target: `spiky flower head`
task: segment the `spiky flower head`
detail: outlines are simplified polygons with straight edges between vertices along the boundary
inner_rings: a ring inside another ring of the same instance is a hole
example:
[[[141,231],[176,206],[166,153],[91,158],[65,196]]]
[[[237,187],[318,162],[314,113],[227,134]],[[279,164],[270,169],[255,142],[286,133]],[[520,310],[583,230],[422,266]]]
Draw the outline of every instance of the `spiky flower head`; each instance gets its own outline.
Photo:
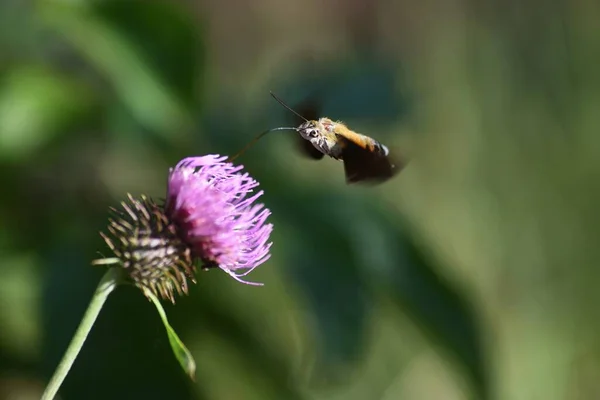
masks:
[[[226,162],[227,157],[208,155],[207,156],[186,158],[170,169],[167,194],[164,204],[158,204],[143,195],[140,200],[128,195],[128,201],[122,203],[123,210],[112,210],[113,216],[109,221],[108,234],[100,233],[116,257],[111,259],[119,262],[127,272],[133,283],[144,290],[148,290],[174,302],[174,292],[181,294],[188,291],[187,279],[194,281],[195,265],[198,261],[205,270],[218,267],[240,282],[253,285],[263,285],[241,279],[268,259],[271,245],[268,241],[273,228],[272,224],[265,223],[271,211],[256,202],[263,192],[253,192],[259,184],[246,173],[241,173],[243,167]]]

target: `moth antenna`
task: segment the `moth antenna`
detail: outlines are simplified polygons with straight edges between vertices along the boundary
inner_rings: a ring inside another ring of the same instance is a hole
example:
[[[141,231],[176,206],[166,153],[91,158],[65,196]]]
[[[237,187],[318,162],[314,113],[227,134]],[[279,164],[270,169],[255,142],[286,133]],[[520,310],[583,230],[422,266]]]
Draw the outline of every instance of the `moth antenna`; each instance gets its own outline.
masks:
[[[294,110],[289,106],[285,103],[277,96],[272,92],[270,91],[271,96],[285,108],[290,111],[297,116],[307,122],[309,122],[309,120],[304,117]]]
[[[231,162],[240,156],[269,132],[287,130],[292,130],[296,131],[297,129],[298,128],[288,127],[276,127],[278,128],[273,128],[265,131],[256,136],[253,140],[248,143],[245,147],[236,154],[228,159],[229,160],[226,161]]]

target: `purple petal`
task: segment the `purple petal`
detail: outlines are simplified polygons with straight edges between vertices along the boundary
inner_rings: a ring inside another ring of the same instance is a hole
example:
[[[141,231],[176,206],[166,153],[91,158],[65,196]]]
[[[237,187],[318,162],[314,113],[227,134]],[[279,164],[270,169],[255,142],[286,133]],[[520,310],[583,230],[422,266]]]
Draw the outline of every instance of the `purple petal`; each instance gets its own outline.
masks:
[[[243,166],[236,166],[225,161],[227,157],[215,155],[182,159],[170,172],[169,176],[166,209],[172,219],[179,228],[181,235],[191,248],[194,256],[216,264],[235,279],[243,283],[254,285],[262,285],[240,279],[270,258],[269,251],[272,243],[268,242],[274,225],[265,223],[271,212],[261,204],[254,204],[263,195],[263,191],[253,192],[259,183],[245,173],[241,173]],[[247,270],[237,274],[236,270]]]

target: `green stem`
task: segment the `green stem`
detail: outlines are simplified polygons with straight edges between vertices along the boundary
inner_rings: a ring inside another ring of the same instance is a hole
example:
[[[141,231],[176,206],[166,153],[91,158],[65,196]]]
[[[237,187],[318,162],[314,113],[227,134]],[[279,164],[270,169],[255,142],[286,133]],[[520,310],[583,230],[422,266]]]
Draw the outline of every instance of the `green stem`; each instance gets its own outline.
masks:
[[[42,396],[41,400],[53,400],[60,387],[80,351],[108,296],[122,280],[121,269],[114,267],[107,271],[99,283],[81,322],[52,378],[48,384]]]

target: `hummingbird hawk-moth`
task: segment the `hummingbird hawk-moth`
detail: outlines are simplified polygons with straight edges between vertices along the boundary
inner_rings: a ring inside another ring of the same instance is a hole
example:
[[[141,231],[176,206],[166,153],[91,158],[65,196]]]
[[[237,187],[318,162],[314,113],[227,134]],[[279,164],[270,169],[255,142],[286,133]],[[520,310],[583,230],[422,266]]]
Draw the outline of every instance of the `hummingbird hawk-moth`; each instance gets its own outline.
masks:
[[[334,121],[328,118],[308,119],[300,113],[294,110],[271,92],[271,94],[279,103],[304,121],[297,127],[281,127],[270,129],[260,134],[241,151],[236,155],[230,158],[230,162],[240,155],[263,136],[272,131],[289,130],[298,132],[301,140],[301,149],[303,153],[311,158],[319,160],[326,155],[332,158],[343,162],[347,183],[381,183],[393,177],[403,166],[391,159],[388,147],[368,136],[353,131],[340,121]]]

